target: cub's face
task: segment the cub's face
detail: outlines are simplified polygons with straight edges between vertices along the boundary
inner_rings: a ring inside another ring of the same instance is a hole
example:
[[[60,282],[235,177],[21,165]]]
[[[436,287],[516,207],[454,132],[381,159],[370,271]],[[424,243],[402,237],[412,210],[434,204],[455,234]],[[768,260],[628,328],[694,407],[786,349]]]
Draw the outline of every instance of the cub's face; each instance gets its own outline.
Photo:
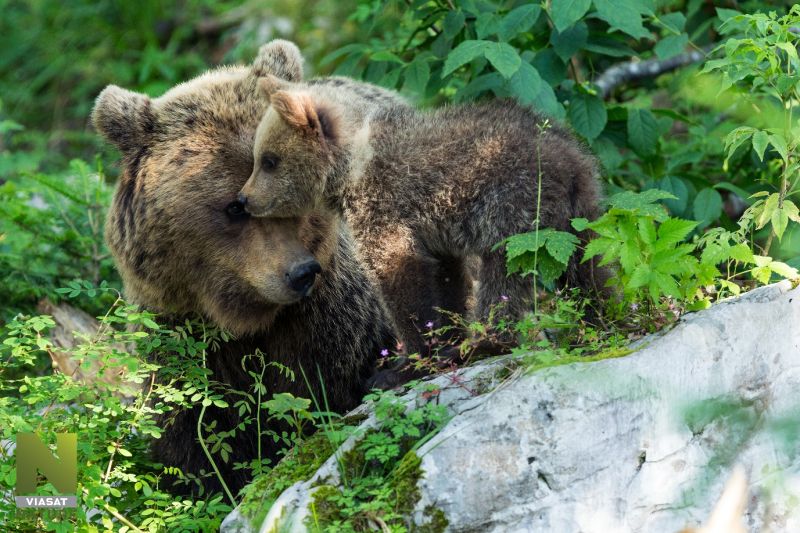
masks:
[[[107,219],[106,238],[123,277],[128,297],[136,303],[169,313],[202,313],[235,334],[248,334],[267,328],[280,306],[296,302],[311,293],[318,274],[328,266],[335,246],[338,228],[336,219],[309,212],[292,218],[251,218],[237,198],[253,167],[253,141],[255,130],[269,103],[256,89],[258,64],[252,67],[216,70],[179,86],[156,100],[111,86],[99,96],[92,118],[99,131],[122,151],[122,175]]]
[[[255,137],[252,174],[242,190],[241,199],[249,213],[257,217],[289,217],[301,215],[324,207],[326,184],[336,165],[345,156],[336,143],[336,129],[339,125],[330,108],[323,107],[307,89],[281,91],[277,87],[290,87],[286,82],[264,78],[260,83],[264,94],[272,103],[258,126]]]

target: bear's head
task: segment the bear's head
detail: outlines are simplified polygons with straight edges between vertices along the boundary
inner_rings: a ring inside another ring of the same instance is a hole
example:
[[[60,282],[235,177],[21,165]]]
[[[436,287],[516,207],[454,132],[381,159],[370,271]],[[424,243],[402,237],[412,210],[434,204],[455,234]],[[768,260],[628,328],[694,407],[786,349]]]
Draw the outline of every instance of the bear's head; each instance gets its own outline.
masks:
[[[371,85],[341,78],[332,78],[328,84],[295,82],[271,75],[259,80],[259,89],[269,100],[271,104],[258,127],[254,144],[253,171],[242,192],[241,198],[248,212],[258,217],[291,217],[326,208],[341,209],[342,196],[349,180],[356,180],[370,157],[369,132],[369,117],[380,110],[405,107],[409,104],[396,94]]]
[[[172,89],[164,95],[155,99],[110,85],[98,96],[92,117],[96,129],[122,152],[121,175],[106,224],[106,239],[122,275],[128,298],[133,302],[170,314],[201,313],[235,334],[248,334],[267,329],[281,306],[298,301],[311,291],[317,274],[327,267],[335,251],[340,221],[331,215],[309,212],[294,218],[268,219],[250,217],[236,197],[253,169],[253,140],[258,123],[270,103],[257,89],[258,79],[270,74],[289,82],[302,79],[302,58],[296,46],[285,41],[274,41],[262,47],[255,62],[249,66],[216,69]]]

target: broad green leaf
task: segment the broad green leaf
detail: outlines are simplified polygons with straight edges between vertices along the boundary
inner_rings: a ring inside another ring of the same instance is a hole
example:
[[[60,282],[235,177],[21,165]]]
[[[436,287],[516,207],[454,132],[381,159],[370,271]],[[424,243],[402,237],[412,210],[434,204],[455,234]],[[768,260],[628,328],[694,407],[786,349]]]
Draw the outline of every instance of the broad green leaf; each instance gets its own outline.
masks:
[[[752,140],[752,144],[753,148],[761,161],[763,161],[764,153],[769,143],[768,135],[764,130],[760,130],[753,134]]]
[[[795,268],[790,266],[785,263],[777,261],[773,261],[768,267],[775,273],[785,278],[790,279],[794,279],[798,277],[798,270]]]
[[[370,55],[370,61],[386,61],[401,64],[405,63],[402,59],[395,54],[387,50],[383,50]]]
[[[446,76],[463,65],[475,59],[484,55],[484,51],[495,43],[489,41],[477,40],[465,40],[449,53],[445,62],[442,75]]]
[[[596,138],[603,130],[607,122],[607,113],[604,105],[601,99],[596,96],[582,93],[577,93],[572,97],[568,110],[568,115],[570,122],[578,133],[590,140]]]
[[[461,101],[468,100],[483,92],[490,91],[495,91],[502,88],[506,83],[503,77],[498,72],[491,72],[474,78],[468,85],[457,91],[455,101]]]
[[[586,230],[589,224],[588,219],[584,218],[575,218],[571,220],[572,227],[577,231],[582,231]]]
[[[776,151],[780,154],[784,161],[788,160],[788,149],[787,144],[785,139],[782,135],[778,134],[772,134],[768,136],[768,138],[770,143]]]
[[[791,201],[787,199],[784,199],[783,208],[786,212],[789,219],[795,222],[800,223],[800,214],[798,211],[798,207]]]
[[[485,57],[499,73],[507,79],[511,78],[519,69],[522,63],[521,59],[515,48],[506,43],[491,43],[491,46],[486,47],[484,50]]]
[[[663,15],[659,18],[660,22],[667,28],[674,33],[677,34],[681,33],[684,29],[686,21],[686,17],[683,13],[679,12],[674,12]]]
[[[636,267],[627,283],[627,287],[632,288],[638,288],[647,285],[650,281],[652,272],[648,264],[641,264]]]
[[[685,49],[689,41],[688,35],[682,32],[681,34],[668,36],[662,39],[655,45],[654,50],[658,58],[662,60],[668,59],[676,56],[682,53]]]
[[[638,193],[628,191],[624,191],[611,196],[608,200],[609,205],[615,208],[629,210],[637,210],[652,216],[658,213],[664,214],[665,212],[662,206],[655,204],[655,202],[668,199],[677,199],[674,195],[666,191],[655,189],[649,189]]]
[[[653,245],[657,238],[655,225],[651,219],[642,217],[637,220],[637,225],[639,232],[639,238],[645,243],[649,245]]]
[[[574,54],[584,47],[587,41],[588,33],[588,26],[582,21],[581,21],[562,32],[551,32],[550,41],[556,54],[565,62],[569,60]]]
[[[756,217],[756,229],[761,229],[770,221],[775,211],[778,207],[779,193],[771,193],[764,202],[760,209],[757,210],[758,215]],[[754,208],[758,205],[754,204]]]
[[[481,14],[477,19],[475,26],[476,34],[479,39],[483,39],[488,36],[496,34],[500,28],[501,19],[496,15],[489,12]]]
[[[610,25],[612,30],[619,30],[637,39],[649,37],[650,33],[643,27],[642,18],[643,9],[641,4],[636,0],[594,0],[594,4],[597,10],[598,17],[605,21]]]
[[[628,115],[627,123],[628,135],[628,143],[637,153],[643,156],[652,155],[656,150],[659,136],[658,125],[654,116],[649,110],[645,109],[628,108]]]
[[[501,40],[506,41],[510,40],[519,34],[528,30],[535,24],[541,13],[541,6],[533,3],[529,3],[518,7],[510,11],[501,21],[498,34]]]
[[[533,104],[542,87],[542,80],[537,70],[529,63],[523,62],[520,67],[510,80],[510,87],[514,95],[520,103],[527,105]]]
[[[566,265],[555,260],[547,254],[542,254],[539,259],[539,264],[537,265],[537,269],[541,276],[541,282],[547,284],[553,282],[561,276],[566,269]]]
[[[741,243],[735,245],[730,249],[729,254],[731,258],[735,260],[743,263],[750,264],[754,262],[753,254],[752,250],[746,245]]]
[[[688,188],[682,179],[674,176],[667,176],[656,183],[657,188],[670,193],[676,198],[672,199],[667,199],[663,201],[664,205],[668,208],[671,214],[679,216],[684,214],[688,205],[689,196],[689,192]]]
[[[700,191],[695,198],[693,208],[694,218],[700,222],[700,226],[704,227],[718,219],[722,211],[722,199],[720,194],[715,190],[711,188],[707,188]]]
[[[533,107],[549,116],[562,120],[567,116],[563,106],[557,99],[552,87],[547,83],[542,83],[541,88],[534,100],[532,104]]]
[[[418,57],[405,69],[404,75],[405,81],[405,88],[410,92],[420,95],[424,95],[430,76],[430,68],[428,62]]]
[[[591,0],[557,0],[552,2],[551,7],[551,17],[555,26],[558,31],[562,31],[569,27],[583,17],[589,9],[591,5]]]
[[[579,242],[578,238],[574,235],[567,232],[551,230],[546,239],[546,249],[554,259],[566,265],[576,249]]]
[[[661,248],[673,246],[682,241],[698,224],[697,222],[684,220],[675,218],[670,218],[661,223],[658,229],[658,239]]]
[[[779,241],[780,241],[785,230],[788,225],[789,219],[788,215],[785,209],[779,208],[773,211],[771,218],[771,222],[773,230]]]
[[[550,85],[555,86],[562,82],[566,76],[566,64],[560,58],[553,49],[549,47],[538,51],[531,63],[536,69],[543,79]]]
[[[466,17],[464,13],[460,10],[453,11],[449,11],[444,19],[442,28],[444,36],[448,39],[451,39],[457,35],[463,28]]]

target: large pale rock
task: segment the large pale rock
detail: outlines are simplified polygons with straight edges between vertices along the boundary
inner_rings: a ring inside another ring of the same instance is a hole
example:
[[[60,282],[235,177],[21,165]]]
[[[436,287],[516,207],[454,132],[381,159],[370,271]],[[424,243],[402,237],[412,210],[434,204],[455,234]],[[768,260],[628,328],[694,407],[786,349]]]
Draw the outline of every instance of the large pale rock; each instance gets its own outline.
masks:
[[[674,532],[707,518],[734,463],[744,465],[749,481],[748,506],[744,522],[751,531],[800,531],[800,354],[800,291],[785,282],[756,290],[682,319],[672,331],[645,339],[634,354],[621,358],[553,367],[504,381],[499,387],[476,397],[465,391],[496,383],[497,363],[471,368],[460,378],[469,386],[454,385],[448,376],[438,378],[444,401],[455,414],[446,427],[418,451],[425,474],[419,483],[422,495],[412,519],[423,524],[429,506],[442,510],[449,522],[448,531],[503,532],[515,531],[572,532]],[[268,531],[279,522],[291,530],[300,530],[313,481],[293,485],[275,505],[261,531]],[[322,466],[315,479],[336,480],[337,473],[334,459]]]

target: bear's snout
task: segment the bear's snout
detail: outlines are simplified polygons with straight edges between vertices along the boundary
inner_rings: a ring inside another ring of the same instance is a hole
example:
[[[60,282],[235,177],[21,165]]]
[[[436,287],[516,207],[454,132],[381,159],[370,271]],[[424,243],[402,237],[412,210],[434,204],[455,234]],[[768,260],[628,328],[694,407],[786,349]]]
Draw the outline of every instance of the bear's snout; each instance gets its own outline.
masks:
[[[287,281],[289,288],[305,297],[309,294],[314,283],[316,276],[322,270],[320,264],[315,260],[310,260],[295,266],[286,273]]]

